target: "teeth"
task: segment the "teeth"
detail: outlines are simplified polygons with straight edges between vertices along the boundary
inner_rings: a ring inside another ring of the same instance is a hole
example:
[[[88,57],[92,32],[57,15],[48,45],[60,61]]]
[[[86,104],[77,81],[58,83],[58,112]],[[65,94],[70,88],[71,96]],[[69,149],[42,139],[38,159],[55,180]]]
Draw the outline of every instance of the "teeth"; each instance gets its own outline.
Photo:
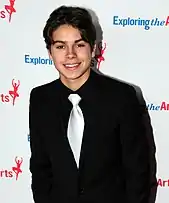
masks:
[[[75,64],[68,64],[64,65],[67,67],[74,67],[80,64],[77,64],[79,63]]]

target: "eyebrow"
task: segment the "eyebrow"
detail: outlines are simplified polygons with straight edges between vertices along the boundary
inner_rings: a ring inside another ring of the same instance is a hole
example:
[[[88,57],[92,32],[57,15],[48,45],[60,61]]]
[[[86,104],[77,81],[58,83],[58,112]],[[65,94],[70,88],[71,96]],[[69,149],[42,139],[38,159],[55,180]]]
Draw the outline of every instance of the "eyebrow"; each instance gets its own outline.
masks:
[[[66,44],[67,41],[57,40],[55,41],[53,41],[53,46],[55,43],[59,43]],[[80,39],[73,41],[76,43],[81,42],[79,41],[84,41],[81,37]]]

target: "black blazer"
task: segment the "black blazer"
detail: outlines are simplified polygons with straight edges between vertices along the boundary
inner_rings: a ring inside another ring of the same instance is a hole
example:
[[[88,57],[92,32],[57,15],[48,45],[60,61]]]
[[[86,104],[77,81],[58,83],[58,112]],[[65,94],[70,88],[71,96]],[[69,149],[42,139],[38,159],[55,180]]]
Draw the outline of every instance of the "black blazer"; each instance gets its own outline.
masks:
[[[146,106],[140,106],[134,88],[126,84],[96,73],[92,72],[94,79],[92,86],[92,94],[89,92],[88,101],[88,106],[83,117],[87,117],[82,144],[79,170],[77,167],[61,119],[61,103],[60,96],[61,92],[58,86],[58,79],[52,82],[33,89],[30,96],[30,141],[31,149],[30,170],[32,174],[32,186],[33,196],[35,203],[148,203],[150,191],[150,170],[148,142],[145,133],[145,129],[141,117],[142,108]],[[93,102],[89,102],[91,97],[96,97],[97,105]]]

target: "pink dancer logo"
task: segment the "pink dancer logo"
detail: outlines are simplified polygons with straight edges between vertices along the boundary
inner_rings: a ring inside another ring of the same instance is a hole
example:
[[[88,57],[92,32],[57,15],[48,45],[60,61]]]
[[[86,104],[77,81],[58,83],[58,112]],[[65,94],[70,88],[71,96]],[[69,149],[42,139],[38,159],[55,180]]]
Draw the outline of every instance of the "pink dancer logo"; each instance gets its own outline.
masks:
[[[13,102],[13,105],[15,105],[15,101],[18,96],[19,98],[18,89],[20,85],[20,81],[18,79],[18,83],[14,82],[14,78],[12,81],[13,90],[10,90],[9,93],[13,100],[12,104]]]
[[[21,167],[22,161],[23,163],[23,158],[18,159],[18,157],[16,157],[15,159],[16,165],[16,167],[12,167],[13,172],[16,174],[16,180],[18,180],[19,173],[22,173]]]
[[[4,9],[2,10],[0,10],[0,18],[2,19],[7,18],[7,14],[8,16],[9,22],[10,24],[13,13],[16,13],[16,9],[14,8],[15,0],[9,0],[9,4],[8,5],[4,5]]]
[[[100,69],[101,62],[104,61],[105,61],[105,59],[103,55],[106,49],[106,43],[104,43],[104,47],[102,46],[102,42],[101,42],[98,44],[99,54],[95,56],[95,58],[98,63],[98,69]]]
[[[15,8],[14,7],[15,0],[9,0],[9,5],[5,5],[5,10],[8,12],[9,16],[9,22],[11,22],[11,20],[12,14],[16,12]]]

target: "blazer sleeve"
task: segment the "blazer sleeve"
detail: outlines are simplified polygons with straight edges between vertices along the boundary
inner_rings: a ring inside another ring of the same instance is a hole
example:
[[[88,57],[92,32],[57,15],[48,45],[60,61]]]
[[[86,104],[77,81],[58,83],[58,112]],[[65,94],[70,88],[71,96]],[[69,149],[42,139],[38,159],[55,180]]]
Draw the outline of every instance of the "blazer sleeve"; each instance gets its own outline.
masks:
[[[38,104],[39,106],[38,100],[41,100],[37,97],[36,88],[31,91],[30,97],[29,114],[29,119],[30,139],[30,147],[31,151],[30,166],[30,171],[32,174],[32,182],[31,186],[33,195],[34,202],[37,203],[50,203],[49,198],[49,194],[51,186],[51,177],[52,177],[50,161],[46,152],[44,143],[40,133],[40,126],[41,128],[39,121],[40,116],[38,112]]]
[[[125,179],[126,195],[127,203],[148,203],[150,192],[150,173],[149,154],[149,150],[148,141],[146,135],[145,126],[142,121],[141,108],[145,108],[140,105],[136,95],[136,93],[133,87],[129,87],[129,90],[124,93],[126,93],[126,97],[123,103],[123,109],[121,117],[122,118],[120,126],[120,135],[122,150],[122,159]]]

